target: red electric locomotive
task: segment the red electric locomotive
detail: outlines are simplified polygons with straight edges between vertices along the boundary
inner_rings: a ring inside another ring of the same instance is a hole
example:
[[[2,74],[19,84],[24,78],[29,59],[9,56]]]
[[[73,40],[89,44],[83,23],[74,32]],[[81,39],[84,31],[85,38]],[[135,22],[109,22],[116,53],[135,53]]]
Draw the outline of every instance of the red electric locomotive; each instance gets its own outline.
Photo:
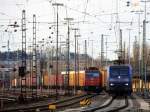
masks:
[[[99,70],[98,68],[94,67],[89,67],[89,68],[85,70],[85,83],[84,90],[88,93],[100,93],[102,90],[102,75]]]

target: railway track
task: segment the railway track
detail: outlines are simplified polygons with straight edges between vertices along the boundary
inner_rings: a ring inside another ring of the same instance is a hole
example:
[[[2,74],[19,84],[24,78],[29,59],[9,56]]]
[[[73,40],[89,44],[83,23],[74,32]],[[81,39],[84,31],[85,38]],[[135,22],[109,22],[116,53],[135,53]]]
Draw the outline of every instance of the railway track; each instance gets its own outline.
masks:
[[[123,103],[122,101],[121,102],[120,104],[122,104],[122,105],[118,106],[119,105],[113,105],[116,107],[110,107],[108,110],[106,109],[107,110],[102,112],[117,112],[128,107],[128,98],[126,97],[123,99],[118,99],[120,100],[125,100],[124,101],[124,103],[123,105],[122,103]],[[112,103],[115,104],[115,103],[116,102]],[[116,104],[118,104],[117,102]],[[119,101],[119,102],[120,102],[120,101]]]
[[[82,112],[116,112],[125,108],[128,107],[128,98],[127,97],[123,97],[119,98],[115,96],[113,97],[108,101],[106,102],[102,105],[98,107],[91,108],[80,111]]]
[[[53,103],[51,104],[55,104],[57,108],[56,111],[60,111],[61,109],[61,111],[66,109],[67,108],[68,108],[74,105],[78,104],[79,107],[79,103],[81,100],[91,98],[96,96],[98,95],[85,95],[85,96],[77,98],[74,98],[74,99],[63,102]],[[39,107],[40,112],[44,112],[48,111],[49,112],[49,110],[47,106],[46,108],[44,107],[40,108]]]
[[[74,105],[79,104],[79,103],[81,100],[91,98],[96,96],[98,95],[85,95],[85,96],[78,98],[70,100],[63,102],[53,103],[51,104],[55,104],[57,108],[56,111],[60,111],[61,109],[61,111],[66,109]],[[44,108],[40,108],[40,110],[39,108],[40,112],[44,112],[49,111],[48,108],[48,107]]]
[[[8,109],[0,110],[0,112],[15,112],[19,111],[24,112],[35,112],[37,110],[44,111],[49,110],[48,107],[49,104],[53,104],[57,106],[58,109],[72,105],[80,101],[81,99],[94,97],[96,95],[79,95],[81,96],[77,96],[69,98],[62,100],[57,101],[52,103],[43,103],[45,102],[41,103],[37,103],[36,105],[26,106],[18,108],[12,108]]]
[[[33,95],[27,95],[25,99],[24,98],[24,102],[20,103],[18,99],[18,97],[20,93],[19,94],[19,91],[17,95],[15,95],[8,91],[4,91],[6,92],[4,94],[0,94],[0,100],[3,100],[3,104],[4,104],[3,108],[7,108],[10,107],[8,108],[15,107],[20,107],[24,106],[25,103],[27,105],[25,106],[34,104],[38,103],[41,103],[42,104],[46,102],[51,102],[55,100],[56,96],[55,94],[47,95],[42,94],[44,95],[39,95],[35,96],[37,95],[31,96]],[[64,95],[60,95],[61,98],[65,96]]]
[[[38,103],[42,103],[54,101],[56,95],[48,96],[49,97],[45,96],[46,97],[42,96],[44,97],[39,96],[35,97],[37,96],[34,97],[31,97],[27,96],[25,100],[23,101],[25,102],[20,103],[18,100],[18,96],[0,95],[0,100],[3,100],[4,108],[9,108],[7,107],[11,108],[18,107],[23,107],[26,103],[26,107],[28,105],[32,105]],[[59,97],[64,97],[62,96],[61,96]]]

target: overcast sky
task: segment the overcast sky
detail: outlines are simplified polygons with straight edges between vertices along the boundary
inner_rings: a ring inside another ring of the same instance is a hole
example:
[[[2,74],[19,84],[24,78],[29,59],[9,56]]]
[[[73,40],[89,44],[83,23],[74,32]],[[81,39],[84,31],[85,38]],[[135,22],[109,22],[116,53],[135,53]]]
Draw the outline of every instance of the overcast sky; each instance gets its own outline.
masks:
[[[18,31],[14,33],[13,31],[14,29],[7,26],[8,25],[14,23],[15,20],[21,26],[21,20],[22,10],[24,9],[26,10],[27,26],[27,40],[28,46],[32,41],[32,24],[32,20],[33,14],[36,14],[37,22],[41,22],[37,26],[37,41],[42,40],[43,37],[47,42],[49,35],[53,37],[53,41],[56,41],[56,36],[55,32],[53,35],[50,33],[55,31],[55,28],[49,29],[52,24],[47,24],[56,21],[56,8],[52,6],[52,2],[53,3],[57,2],[65,4],[63,5],[65,6],[59,7],[59,24],[60,22],[59,31],[59,35],[63,35],[60,40],[66,40],[67,34],[67,27],[64,23],[64,18],[69,17],[74,19],[71,24],[70,28],[77,28],[81,29],[76,33],[82,35],[79,38],[80,48],[80,52],[84,54],[84,39],[89,40],[88,45],[88,54],[91,55],[92,51],[92,41],[93,39],[94,58],[98,57],[100,53],[100,49],[101,47],[100,43],[101,39],[101,33],[108,36],[104,36],[105,42],[107,37],[108,45],[108,55],[107,53],[109,59],[113,59],[118,56],[113,52],[118,49],[118,41],[119,39],[117,26],[116,21],[116,15],[117,11],[116,9],[117,5],[117,0],[0,0],[0,45],[6,45],[9,38],[10,42],[10,49],[12,50],[17,49],[21,49],[21,31],[18,27]],[[142,27],[141,28],[141,36],[139,39],[138,32],[138,25],[139,15],[130,11],[144,10],[144,4],[138,0],[118,0],[118,11],[119,15],[120,27],[123,31],[123,39],[126,43],[126,47],[128,47],[128,31],[127,29],[131,28],[131,47],[136,35],[138,40],[141,42],[142,36]],[[74,31],[71,30],[71,51],[74,51]],[[140,25],[142,26],[142,23],[145,14],[140,14]],[[149,24],[147,24],[147,39],[149,34]],[[150,3],[147,3],[147,12],[149,12]],[[127,5],[126,1],[130,1],[130,5],[128,8]],[[11,33],[4,32],[7,28]],[[7,49],[1,48],[2,51]],[[147,16],[147,20],[149,20],[149,16]],[[106,46],[104,46],[104,50],[106,50]]]

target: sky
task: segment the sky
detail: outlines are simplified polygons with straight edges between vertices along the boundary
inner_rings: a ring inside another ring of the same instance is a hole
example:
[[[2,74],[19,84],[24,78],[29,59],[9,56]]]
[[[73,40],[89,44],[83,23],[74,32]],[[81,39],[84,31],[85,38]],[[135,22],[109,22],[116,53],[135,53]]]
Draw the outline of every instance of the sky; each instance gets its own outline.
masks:
[[[84,53],[84,41],[87,40],[88,42],[88,46],[87,50],[88,54],[92,56],[92,45],[93,47],[93,57],[96,58],[100,55],[101,43],[100,45],[101,39],[101,35],[104,34],[105,46],[104,45],[105,56],[106,54],[106,39],[107,41],[107,58],[116,60],[117,56],[115,52],[118,48],[119,44],[119,37],[118,28],[122,29],[123,35],[123,43],[125,40],[126,48],[129,47],[129,29],[131,29],[130,38],[131,36],[131,56],[132,54],[132,45],[136,35],[138,41],[139,39],[141,45],[142,39],[142,22],[144,18],[144,13],[140,15],[140,37],[138,33],[139,25],[139,14],[136,14],[135,11],[144,10],[144,3],[139,1],[140,0],[0,0],[0,46],[2,52],[7,49],[1,46],[7,46],[7,41],[10,40],[10,50],[21,49],[21,27],[17,28],[17,32],[14,32],[14,28],[7,26],[13,24],[16,20],[19,27],[21,24],[22,10],[26,10],[27,36],[27,46],[31,45],[32,40],[33,36],[32,29],[33,14],[37,15],[36,16],[37,24],[37,42],[42,40],[44,37],[45,43],[45,47],[47,41],[53,41],[53,44],[49,45],[56,45],[56,26],[52,23],[56,22],[56,7],[51,4],[55,3],[55,2],[59,3],[63,3],[63,6],[59,7],[58,11],[59,17],[59,33],[61,41],[65,41],[67,37],[67,26],[66,22],[63,18],[73,18],[70,24],[70,50],[74,53],[74,32],[71,28],[78,28],[79,30],[76,34],[80,35],[79,40],[80,53]],[[149,19],[149,9],[150,3],[147,3],[147,22]],[[148,40],[149,30],[149,24],[147,24],[147,38]],[[127,1],[131,2],[128,8],[127,6]],[[51,40],[47,37],[51,36],[52,38]],[[117,11],[118,13],[118,20],[117,17]],[[117,1],[118,1],[118,5],[116,5]],[[117,24],[116,21],[120,21]],[[53,27],[50,30],[49,27]],[[6,28],[8,32],[5,32]],[[55,34],[51,34],[52,31]],[[93,46],[92,44],[93,41]]]

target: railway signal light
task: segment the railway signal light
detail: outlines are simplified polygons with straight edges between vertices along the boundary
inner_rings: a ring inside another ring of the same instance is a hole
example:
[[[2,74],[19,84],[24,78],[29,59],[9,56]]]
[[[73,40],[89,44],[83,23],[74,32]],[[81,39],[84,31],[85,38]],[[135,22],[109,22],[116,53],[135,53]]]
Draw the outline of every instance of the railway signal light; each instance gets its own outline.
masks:
[[[15,29],[14,32],[17,32],[17,29]]]
[[[130,1],[125,2],[127,3],[127,7],[131,6],[130,5]]]
[[[24,77],[25,75],[25,67],[21,66],[20,68],[19,66],[19,76]]]
[[[14,73],[17,69],[15,68],[13,68]]]
[[[53,65],[50,65],[49,68],[53,68]]]

